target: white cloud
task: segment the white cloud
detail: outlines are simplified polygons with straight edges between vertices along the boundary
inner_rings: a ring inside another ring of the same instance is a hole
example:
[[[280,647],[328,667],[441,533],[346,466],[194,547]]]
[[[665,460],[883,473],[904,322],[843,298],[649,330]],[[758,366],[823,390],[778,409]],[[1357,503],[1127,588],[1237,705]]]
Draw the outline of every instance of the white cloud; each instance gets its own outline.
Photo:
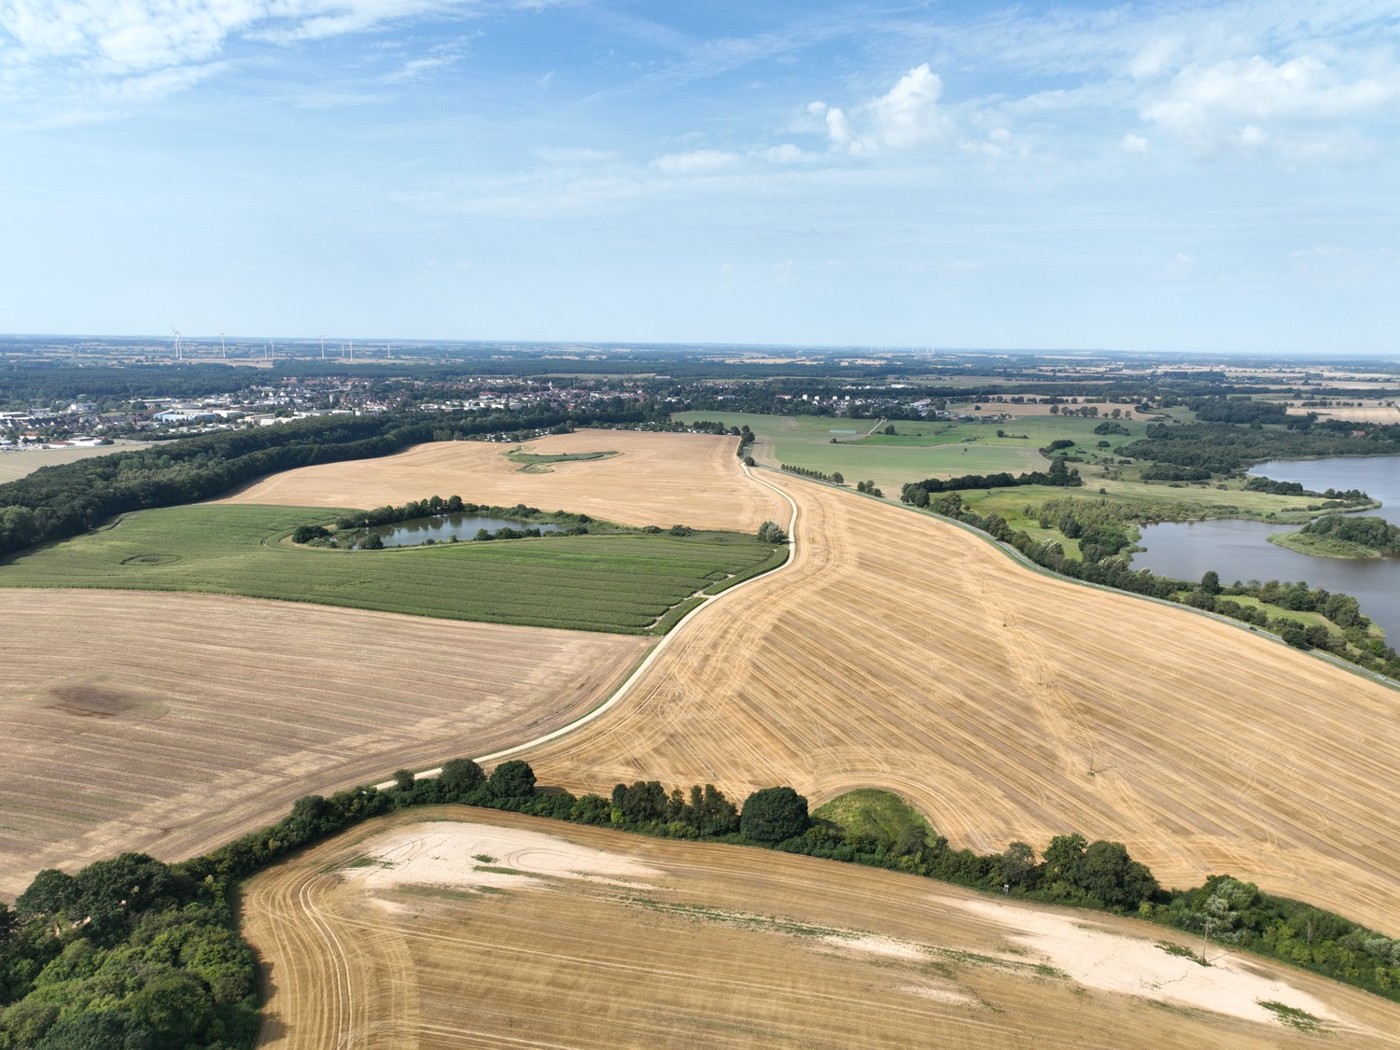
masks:
[[[1189,253],[1181,252],[1175,255],[1165,268],[1166,275],[1171,278],[1182,279],[1188,278],[1194,274],[1197,266],[1197,259]]]
[[[873,120],[875,133],[882,145],[900,149],[920,144],[940,134],[948,126],[947,118],[936,109],[942,89],[942,81],[925,63],[905,74],[888,93],[872,102],[868,108]]]
[[[817,101],[808,104],[805,111],[809,116],[822,117],[830,149],[835,152],[863,155],[890,150],[905,150],[936,140],[952,128],[951,120],[939,109],[938,103],[942,90],[942,79],[925,62],[904,74],[888,92],[857,107],[854,120],[842,109]]]
[[[450,66],[456,63],[460,57],[453,54],[409,60],[398,69],[379,78],[381,83],[392,84],[408,82],[434,70]]]
[[[700,150],[665,155],[655,158],[651,163],[651,167],[665,174],[674,175],[688,175],[709,173],[731,167],[741,159],[736,154],[713,150]]]
[[[810,160],[812,156],[793,143],[784,143],[766,149],[763,153],[764,159],[773,164],[788,164],[801,163]]]
[[[1143,155],[1150,151],[1150,143],[1148,139],[1139,135],[1128,133],[1123,136],[1119,143],[1121,151],[1133,155]]]
[[[212,66],[234,39],[280,43],[358,32],[408,17],[468,8],[475,0],[6,0],[0,6],[0,102],[9,103],[12,119],[22,110],[36,115],[31,123],[60,123],[119,114],[139,99],[151,99],[183,89],[226,66]],[[410,62],[383,81],[405,80],[453,60],[448,56],[438,55]]]
[[[1400,80],[1393,71],[1384,76],[1359,76],[1348,81],[1320,59],[1308,55],[1276,63],[1257,55],[1246,59],[1232,59],[1205,66],[1189,66],[1174,76],[1162,94],[1142,110],[1143,119],[1177,136],[1198,151],[1208,152],[1229,146],[1249,150],[1259,149],[1276,137],[1296,143],[1312,139],[1314,131],[1333,135],[1337,121],[1374,112],[1392,103],[1400,93]]]

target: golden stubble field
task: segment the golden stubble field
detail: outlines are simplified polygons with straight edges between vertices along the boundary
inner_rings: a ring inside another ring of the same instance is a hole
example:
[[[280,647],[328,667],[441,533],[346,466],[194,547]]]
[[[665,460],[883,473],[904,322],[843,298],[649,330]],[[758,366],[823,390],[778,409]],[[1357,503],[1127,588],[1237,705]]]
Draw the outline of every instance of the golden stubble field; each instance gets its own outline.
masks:
[[[1393,399],[1358,401],[1349,407],[1336,406],[1321,408],[1308,408],[1296,403],[1289,403],[1288,414],[1299,416],[1314,413],[1322,419],[1333,419],[1359,423],[1400,424],[1400,403]]]
[[[544,782],[606,793],[614,782],[656,778],[668,786],[712,782],[735,798],[771,784],[790,783],[815,804],[854,787],[885,787],[910,799],[955,846],[998,852],[1014,839],[1042,848],[1054,834],[1070,831],[1121,841],[1167,885],[1196,885],[1209,873],[1232,873],[1280,894],[1318,904],[1395,936],[1400,925],[1400,694],[1234,626],[1169,606],[1038,576],[961,528],[850,494],[765,471],[800,504],[799,548],[791,568],[705,610],[680,634],[627,701],[576,733],[524,753]]]
[[[735,453],[737,438],[605,430],[580,430],[570,434],[541,438],[519,446],[467,441],[424,444],[384,458],[305,467],[265,478],[218,502],[232,503],[366,508],[454,494],[477,504],[513,505],[520,502],[546,510],[564,509],[630,525],[687,525],[697,528],[755,530],[764,520],[777,519],[784,509],[768,489],[748,483],[738,468]],[[596,452],[619,452],[609,459],[553,463],[547,471],[525,472],[504,454],[514,448],[541,455]]]
[[[40,449],[0,452],[0,483],[16,480],[44,467],[68,464],[83,459],[140,449],[141,445],[132,442],[105,446]]]
[[[501,813],[439,806],[379,820],[332,839],[252,879],[244,889],[245,932],[262,961],[266,1002],[260,1046],[282,1050],[469,1047],[849,1047],[853,1046],[1251,1048],[1306,1046],[1400,1046],[1400,1006],[1283,966],[1210,947],[1208,968],[1160,949],[1161,940],[1199,951],[1200,944],[1132,920],[1006,903],[912,876],[738,847],[669,842]],[[1260,1001],[1283,1003],[1319,1019],[1323,1032],[1300,1032],[1284,1026]]]
[[[13,898],[42,867],[69,869],[124,851],[144,851],[170,861],[194,855],[285,815],[296,797],[385,780],[400,766],[419,768],[546,733],[595,707],[642,656],[650,642],[640,638],[444,621],[296,604],[207,595],[33,590],[6,592],[6,628],[0,636],[0,897]]]

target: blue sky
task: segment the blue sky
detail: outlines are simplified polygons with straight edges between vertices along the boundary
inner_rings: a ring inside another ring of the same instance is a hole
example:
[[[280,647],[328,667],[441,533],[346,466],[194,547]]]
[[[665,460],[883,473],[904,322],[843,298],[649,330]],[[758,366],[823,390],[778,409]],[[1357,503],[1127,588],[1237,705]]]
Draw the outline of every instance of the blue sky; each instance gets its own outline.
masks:
[[[0,0],[0,331],[304,336],[1373,353],[1400,354],[1400,8],[1391,0],[1040,5],[541,0]]]

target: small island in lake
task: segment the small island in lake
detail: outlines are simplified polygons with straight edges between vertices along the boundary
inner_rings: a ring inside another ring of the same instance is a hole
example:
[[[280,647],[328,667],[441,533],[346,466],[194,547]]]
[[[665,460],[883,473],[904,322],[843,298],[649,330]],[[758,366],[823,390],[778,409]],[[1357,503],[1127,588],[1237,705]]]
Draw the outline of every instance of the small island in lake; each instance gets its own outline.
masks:
[[[1387,556],[1400,556],[1400,527],[1378,517],[1351,517],[1343,515],[1328,515],[1311,522],[1298,532],[1277,534],[1268,537],[1269,541],[1299,552],[1315,556],[1354,559],[1366,559]]]

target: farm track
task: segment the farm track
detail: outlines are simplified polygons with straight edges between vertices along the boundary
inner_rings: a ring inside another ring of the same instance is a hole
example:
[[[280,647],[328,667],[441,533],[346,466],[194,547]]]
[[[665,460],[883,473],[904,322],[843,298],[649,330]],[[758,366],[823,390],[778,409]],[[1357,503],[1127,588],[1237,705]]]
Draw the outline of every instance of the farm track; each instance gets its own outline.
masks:
[[[886,787],[907,797],[956,845],[992,852],[1019,838],[1038,847],[1067,830],[1122,841],[1167,885],[1196,885],[1209,873],[1230,872],[1275,892],[1329,908],[1392,935],[1400,931],[1400,723],[1395,692],[1237,628],[1176,609],[1032,574],[975,536],[948,524],[826,487],[768,474],[797,501],[802,513],[791,568],[749,589],[742,600],[701,611],[624,703],[577,732],[524,753],[544,782],[606,793],[615,782],[657,778],[667,785],[711,782],[738,798],[759,787],[788,782],[816,803],[856,787]]]
[[[358,1048],[752,1046],[832,1048],[903,1045],[1119,1048],[1262,1048],[1316,1045],[1318,1036],[1173,1003],[1170,988],[1138,989],[1147,999],[1079,985],[1012,940],[1006,922],[1047,912],[1011,907],[998,917],[978,910],[976,894],[899,874],[736,847],[669,842],[499,813],[444,807],[375,820],[254,877],[244,890],[245,931],[263,961],[267,1002],[260,1047],[287,1050],[350,1046]],[[541,834],[640,861],[654,872],[623,884],[564,877],[528,880],[487,893],[433,886],[369,887],[349,870],[379,836],[444,819]],[[1396,1047],[1400,1006],[1264,960],[1250,960],[1246,969],[1281,981],[1338,1016],[1325,1040],[1338,1047]],[[1070,919],[1130,939],[1151,958],[1162,932],[1133,921],[1071,912]],[[821,936],[830,930],[868,936],[873,950]],[[1099,964],[1115,971],[1125,964],[1116,954]]]
[[[448,621],[221,596],[110,591],[5,591],[6,608],[13,625],[0,639],[0,893],[12,899],[42,867],[75,867],[125,850],[139,850],[173,861],[197,854],[282,817],[296,798],[379,780],[400,766],[420,767],[541,734],[597,706],[647,651],[650,641],[636,637]]]

